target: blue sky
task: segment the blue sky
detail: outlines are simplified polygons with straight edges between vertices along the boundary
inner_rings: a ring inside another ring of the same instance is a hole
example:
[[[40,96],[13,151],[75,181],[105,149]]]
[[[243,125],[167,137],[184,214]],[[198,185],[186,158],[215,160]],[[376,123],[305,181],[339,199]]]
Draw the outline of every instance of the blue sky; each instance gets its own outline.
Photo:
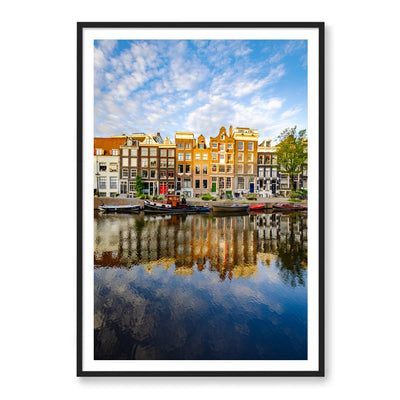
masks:
[[[229,41],[217,40],[206,41],[154,40],[95,40],[94,58],[95,137],[105,137],[135,132],[154,133],[158,132],[173,139],[176,131],[190,131],[195,133],[195,137],[202,134],[208,138],[217,135],[221,126],[246,127],[259,130],[260,139],[275,138],[283,129],[296,125],[300,129],[307,128],[307,42],[298,40],[291,41],[281,40],[233,40]]]

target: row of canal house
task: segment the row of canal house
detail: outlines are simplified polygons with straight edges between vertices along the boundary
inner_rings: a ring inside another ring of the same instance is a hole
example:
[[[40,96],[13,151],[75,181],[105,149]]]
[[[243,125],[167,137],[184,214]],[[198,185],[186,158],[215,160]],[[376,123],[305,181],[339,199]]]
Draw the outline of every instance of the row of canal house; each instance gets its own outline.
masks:
[[[137,174],[141,176],[144,186],[144,193],[152,195],[183,194],[187,197],[199,197],[206,193],[236,197],[243,194],[256,192],[262,195],[268,196],[279,192],[285,194],[289,191],[289,178],[278,171],[275,150],[269,138],[258,145],[258,131],[247,128],[229,128],[228,133],[223,126],[216,137],[210,138],[208,146],[204,136],[200,135],[196,141],[192,132],[175,132],[175,144],[166,136],[163,140],[159,133],[155,135],[142,133],[94,139],[94,165],[95,177],[94,184],[95,192],[102,196],[112,197],[117,195],[128,196],[135,193],[134,187]],[[306,172],[295,179],[295,188],[307,188]]]

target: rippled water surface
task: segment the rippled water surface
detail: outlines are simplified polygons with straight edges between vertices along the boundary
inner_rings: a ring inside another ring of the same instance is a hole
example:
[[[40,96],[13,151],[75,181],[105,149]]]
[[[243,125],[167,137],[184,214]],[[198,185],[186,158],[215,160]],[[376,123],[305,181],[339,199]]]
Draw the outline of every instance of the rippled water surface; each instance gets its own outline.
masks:
[[[252,214],[235,216],[191,215],[184,216],[96,215],[94,220],[95,236],[94,272],[95,286],[95,359],[131,359],[186,360],[247,359],[284,360],[307,359],[307,216],[300,214],[283,215],[269,214]]]

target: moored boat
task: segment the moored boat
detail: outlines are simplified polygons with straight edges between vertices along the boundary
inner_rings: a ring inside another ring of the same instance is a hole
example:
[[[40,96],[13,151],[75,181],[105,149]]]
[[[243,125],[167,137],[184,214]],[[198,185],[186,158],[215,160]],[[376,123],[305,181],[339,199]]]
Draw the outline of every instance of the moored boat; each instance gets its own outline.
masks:
[[[186,204],[186,201],[181,201],[179,196],[168,195],[166,202],[152,201],[144,201],[144,212],[147,213],[180,214],[191,213],[203,213],[209,211],[209,207],[194,206]]]
[[[252,204],[254,205],[250,205],[250,211],[255,211],[262,210],[266,208],[266,204]]]
[[[248,204],[242,205],[235,204],[233,205],[221,205],[213,204],[213,211],[220,212],[246,212],[249,210],[249,206]]]
[[[140,211],[142,206],[138,205],[107,205],[101,204],[103,205],[99,206],[99,210],[104,212],[107,213],[135,213]]]
[[[277,210],[286,211],[302,211],[307,210],[307,207],[304,206],[299,204],[281,203],[277,203],[272,205],[273,209]]]

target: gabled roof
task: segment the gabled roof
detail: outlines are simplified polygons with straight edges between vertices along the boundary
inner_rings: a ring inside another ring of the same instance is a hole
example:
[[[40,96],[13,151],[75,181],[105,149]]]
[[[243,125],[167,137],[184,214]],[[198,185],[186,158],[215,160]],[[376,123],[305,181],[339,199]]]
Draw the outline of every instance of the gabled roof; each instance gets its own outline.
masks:
[[[112,155],[112,150],[115,149],[120,149],[120,146],[124,144],[126,140],[127,139],[123,137],[115,138],[96,138],[95,136],[94,141],[94,149],[100,149],[104,150],[104,154],[102,155]]]

